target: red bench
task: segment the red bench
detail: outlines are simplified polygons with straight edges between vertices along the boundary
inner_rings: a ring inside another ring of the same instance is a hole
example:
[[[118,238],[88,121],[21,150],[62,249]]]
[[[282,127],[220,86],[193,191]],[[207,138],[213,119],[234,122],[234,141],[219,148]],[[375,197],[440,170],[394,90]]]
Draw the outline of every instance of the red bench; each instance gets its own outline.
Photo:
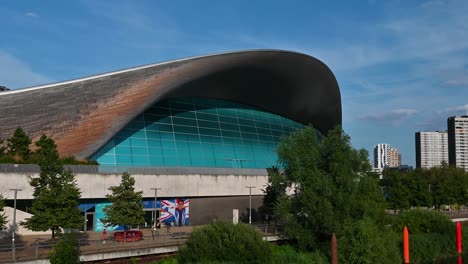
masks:
[[[135,230],[132,230],[128,231],[123,231],[115,232],[114,235],[114,240],[118,242],[135,242],[140,240],[143,238],[143,234],[142,231]]]

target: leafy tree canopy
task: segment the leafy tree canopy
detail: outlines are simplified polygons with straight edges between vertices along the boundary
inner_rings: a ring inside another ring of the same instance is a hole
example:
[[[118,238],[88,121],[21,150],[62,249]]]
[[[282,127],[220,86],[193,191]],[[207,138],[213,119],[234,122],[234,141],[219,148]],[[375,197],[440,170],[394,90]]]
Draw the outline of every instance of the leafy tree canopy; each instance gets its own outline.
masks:
[[[104,208],[104,210],[107,216],[101,221],[109,226],[114,226],[119,225],[125,227],[129,225],[136,225],[144,223],[144,217],[145,213],[143,209],[142,200],[142,191],[136,192],[134,187],[135,179],[125,172],[123,173],[120,185],[110,187],[109,190],[113,193],[106,195],[107,199],[113,204]]]
[[[4,229],[6,227],[7,221],[6,217],[4,213],[4,200],[2,195],[0,193],[0,230]]]
[[[179,249],[178,257],[179,263],[259,263],[272,263],[272,252],[268,242],[263,241],[261,234],[251,226],[243,224],[236,225],[223,221],[217,221],[209,225],[195,229],[190,236],[186,244]]]
[[[417,169],[409,173],[401,173],[389,171],[384,171],[383,178],[380,183],[386,194],[388,207],[392,209],[407,209],[412,206],[419,207],[430,207],[434,206],[438,209],[442,205],[465,204],[468,198],[468,173],[461,168],[450,167],[445,165],[428,169]]]
[[[8,141],[7,146],[8,150],[8,154],[12,156],[16,156],[22,160],[27,159],[30,153],[30,151],[29,147],[32,141],[22,128],[18,127],[15,131],[13,135]]]
[[[331,235],[335,232],[338,236],[343,230],[343,223],[348,220],[367,218],[377,222],[382,219],[385,206],[382,194],[378,186],[377,176],[370,172],[370,166],[366,150],[356,150],[351,146],[349,137],[338,127],[331,131],[323,138],[311,127],[307,127],[292,134],[281,142],[278,148],[278,154],[284,180],[277,180],[278,172],[274,170],[269,171],[272,178],[270,181],[271,189],[277,191],[282,189],[281,194],[278,198],[275,205],[275,212],[287,223],[285,233],[292,239],[296,241],[301,248],[312,249],[323,243],[330,241]],[[294,194],[287,196],[284,186],[292,187]]]
[[[80,191],[76,184],[74,175],[69,170],[65,170],[59,159],[57,149],[54,141],[43,134],[38,142],[36,142],[39,165],[41,170],[39,177],[30,179],[30,185],[34,187],[33,200],[31,212],[34,215],[21,224],[33,231],[41,231],[52,230],[52,237],[55,238],[55,232],[60,231],[60,228],[78,228],[82,226],[82,220],[80,212],[78,208],[78,200],[80,197]]]
[[[60,236],[60,238],[56,244],[55,244],[53,249],[49,256],[50,264],[80,264],[79,253],[79,245],[77,239],[77,235],[73,233],[67,233]]]

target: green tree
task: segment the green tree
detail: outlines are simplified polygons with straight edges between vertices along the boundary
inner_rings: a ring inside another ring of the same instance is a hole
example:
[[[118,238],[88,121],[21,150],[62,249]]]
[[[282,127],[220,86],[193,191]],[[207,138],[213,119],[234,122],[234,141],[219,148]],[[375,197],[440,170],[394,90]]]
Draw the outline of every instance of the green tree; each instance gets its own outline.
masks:
[[[39,177],[30,179],[30,185],[34,187],[33,200],[31,212],[34,215],[21,224],[27,228],[34,231],[46,231],[50,229],[52,232],[52,238],[55,238],[55,233],[60,232],[60,228],[81,228],[83,221],[78,206],[78,201],[80,197],[80,191],[76,184],[74,176],[70,170],[65,170],[59,159],[56,145],[54,141],[43,134],[38,142],[36,142],[38,159],[38,164],[41,170]]]
[[[6,227],[7,221],[6,217],[4,213],[4,199],[2,195],[0,193],[0,230],[4,229]]]
[[[409,188],[407,181],[408,177],[407,176],[397,172],[390,172],[384,171],[382,181],[381,179],[381,184],[385,193],[387,197],[387,203],[389,208],[394,210],[401,209],[407,209],[411,207],[410,200],[410,195],[411,191]]]
[[[31,140],[21,127],[18,127],[15,131],[13,135],[8,141],[7,145],[8,149],[8,154],[11,156],[18,157],[22,159],[23,161],[27,159],[30,153],[31,152],[29,147],[32,141]]]
[[[80,253],[79,249],[79,245],[77,239],[76,234],[72,233],[68,233],[61,235],[59,240],[58,240],[49,256],[50,264],[76,264],[80,263],[79,254]]]
[[[126,227],[130,225],[136,225],[144,223],[144,217],[145,213],[143,209],[142,200],[142,191],[136,192],[134,187],[135,179],[126,172],[123,173],[120,185],[110,187],[109,190],[113,193],[106,195],[107,199],[113,204],[105,207],[104,210],[106,217],[100,220],[108,226],[116,226],[118,225]]]
[[[401,262],[399,242],[400,237],[398,233],[380,229],[373,220],[367,218],[359,220],[349,220],[344,223],[344,229],[342,234],[338,241],[339,252],[339,258],[341,263],[357,263],[361,264],[370,263],[368,264],[379,263],[383,264],[386,263],[391,264]]]
[[[264,191],[265,195],[263,199],[263,212],[268,215],[275,216],[275,207],[279,198],[285,194],[287,185],[286,186],[285,177],[278,167],[273,167],[271,168],[267,168],[268,175],[269,175],[268,179],[268,183]]]
[[[292,134],[280,143],[278,150],[278,154],[287,185],[294,189],[294,195],[283,195],[279,198],[275,208],[277,212],[287,224],[285,230],[288,237],[296,241],[301,248],[308,249],[314,249],[326,242],[326,248],[333,232],[339,236],[343,230],[343,222],[350,219],[362,219],[366,217],[377,222],[383,218],[385,205],[382,194],[379,188],[376,175],[370,172],[367,152],[363,150],[356,150],[352,148],[349,137],[338,127],[330,131],[325,137],[321,138],[312,127],[307,127]]]
[[[7,149],[5,142],[5,140],[1,138],[0,139],[0,156],[4,155]]]
[[[178,256],[179,263],[256,263],[260,264],[267,263],[271,263],[272,252],[268,242],[263,241],[261,234],[251,226],[243,224],[239,224],[235,225],[231,223],[223,221],[217,221],[209,225],[195,229],[190,236],[186,244],[179,249]]]

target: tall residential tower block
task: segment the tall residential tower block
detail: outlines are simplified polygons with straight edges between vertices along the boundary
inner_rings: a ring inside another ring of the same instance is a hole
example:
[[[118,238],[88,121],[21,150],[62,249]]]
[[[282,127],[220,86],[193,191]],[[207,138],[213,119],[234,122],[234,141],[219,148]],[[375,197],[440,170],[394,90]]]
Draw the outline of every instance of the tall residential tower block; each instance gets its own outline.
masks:
[[[448,156],[449,164],[456,167],[463,168],[468,172],[468,114],[463,116],[457,116],[449,117],[447,121],[448,129]]]
[[[448,150],[447,131],[437,131],[433,132],[416,132],[415,135],[416,159],[416,168],[424,168],[426,169],[434,167],[439,166],[443,163],[448,164]]]

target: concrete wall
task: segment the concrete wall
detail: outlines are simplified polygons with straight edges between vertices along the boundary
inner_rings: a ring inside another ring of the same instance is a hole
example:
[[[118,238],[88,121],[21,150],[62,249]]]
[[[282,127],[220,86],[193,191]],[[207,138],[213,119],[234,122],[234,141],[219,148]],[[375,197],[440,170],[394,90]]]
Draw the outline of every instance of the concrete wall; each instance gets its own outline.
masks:
[[[45,235],[43,234],[51,235],[51,231],[41,232],[35,232],[27,229],[18,224],[23,221],[27,218],[31,217],[32,215],[26,212],[17,209],[16,212],[16,222],[17,224],[16,233],[20,235]],[[6,237],[10,237],[11,235],[13,224],[13,215],[14,209],[11,207],[5,207],[4,210],[8,222],[6,226],[7,228],[6,230],[0,231],[0,238]]]
[[[203,197],[192,199],[190,201],[190,225],[200,225],[209,223],[215,220],[219,220],[232,221],[233,217],[233,209],[239,209],[239,222],[248,223],[249,211],[249,196],[238,196],[236,197]],[[263,219],[260,208],[263,203],[263,196],[252,196],[252,223],[262,223]]]
[[[162,188],[158,192],[158,197],[189,197],[187,198],[202,197],[239,196],[249,196],[249,189],[245,186],[255,186],[252,190],[252,195],[264,195],[262,190],[267,183],[267,176],[263,175],[259,176],[227,175],[206,175],[198,174],[176,175],[155,175],[131,174],[135,179],[135,187],[137,191],[143,191],[143,197],[154,197],[154,190],[150,189],[155,187]],[[121,174],[76,174],[76,178],[77,184],[81,191],[81,196],[83,199],[90,198],[103,198],[111,192],[107,188],[120,184]],[[33,189],[29,184],[29,177],[38,177],[39,173],[0,173],[0,192],[6,199],[11,200],[14,194],[10,189],[15,188],[19,188],[23,190],[18,193],[17,199],[32,199]]]

